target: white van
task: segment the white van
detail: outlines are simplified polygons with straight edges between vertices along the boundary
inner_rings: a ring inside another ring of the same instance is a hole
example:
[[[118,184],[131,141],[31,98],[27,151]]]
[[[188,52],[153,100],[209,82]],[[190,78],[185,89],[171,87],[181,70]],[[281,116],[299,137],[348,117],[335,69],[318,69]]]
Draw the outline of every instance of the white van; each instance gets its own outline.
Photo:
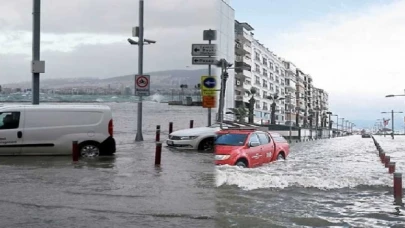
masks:
[[[113,127],[112,110],[107,106],[95,105],[8,105],[6,106],[0,106],[0,155],[71,155],[72,151],[72,141],[78,141],[80,156],[87,156],[112,155],[116,149],[115,139],[113,137]]]

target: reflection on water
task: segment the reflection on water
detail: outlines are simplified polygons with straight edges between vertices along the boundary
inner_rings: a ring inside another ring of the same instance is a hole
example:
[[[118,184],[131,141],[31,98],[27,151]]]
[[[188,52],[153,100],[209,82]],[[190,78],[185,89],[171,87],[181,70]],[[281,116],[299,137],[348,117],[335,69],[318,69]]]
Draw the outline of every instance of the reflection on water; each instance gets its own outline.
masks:
[[[216,211],[212,154],[204,154],[191,151],[186,152],[172,151],[165,147],[162,148],[162,163],[160,167],[154,167],[155,142],[154,144],[155,128],[158,123],[162,126],[162,141],[167,137],[168,123],[173,121],[175,129],[187,128],[189,123],[185,119],[194,118],[196,127],[205,125],[201,107],[176,107],[154,102],[145,102],[144,109],[143,142],[135,143],[136,115],[137,103],[107,103],[113,110],[114,126],[117,150],[114,156],[81,159],[78,163],[73,163],[70,156],[62,156],[0,157],[0,215],[1,227],[140,227],[185,227],[215,227],[214,215]]]

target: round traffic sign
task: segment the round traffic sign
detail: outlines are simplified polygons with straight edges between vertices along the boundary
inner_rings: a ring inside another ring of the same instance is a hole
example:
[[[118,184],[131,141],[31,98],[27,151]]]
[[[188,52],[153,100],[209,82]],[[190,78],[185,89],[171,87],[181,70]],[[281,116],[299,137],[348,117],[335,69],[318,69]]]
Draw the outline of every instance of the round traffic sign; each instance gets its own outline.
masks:
[[[141,76],[136,79],[136,83],[138,87],[144,88],[148,86],[149,82],[148,78],[144,76]]]
[[[216,84],[216,79],[212,77],[207,77],[209,78],[205,78],[203,81],[204,88],[205,87],[210,89],[215,88]]]

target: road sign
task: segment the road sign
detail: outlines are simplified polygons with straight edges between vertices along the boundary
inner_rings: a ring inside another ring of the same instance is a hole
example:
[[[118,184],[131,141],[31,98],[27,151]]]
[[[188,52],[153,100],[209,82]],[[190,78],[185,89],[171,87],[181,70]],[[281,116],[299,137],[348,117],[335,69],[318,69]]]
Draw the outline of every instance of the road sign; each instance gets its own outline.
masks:
[[[192,64],[195,65],[213,65],[215,63],[216,59],[215,57],[192,57]]]
[[[136,75],[135,78],[135,96],[149,96],[150,94],[150,75]]]
[[[201,76],[201,91],[203,96],[216,96],[216,92],[217,82],[216,76]]]
[[[216,56],[217,48],[216,44],[192,44],[192,53],[191,51],[192,56]]]
[[[217,35],[217,31],[216,30],[212,30],[210,29],[208,30],[204,30],[203,33],[203,40],[216,40]]]
[[[215,108],[216,104],[216,97],[214,96],[203,96],[203,108]]]

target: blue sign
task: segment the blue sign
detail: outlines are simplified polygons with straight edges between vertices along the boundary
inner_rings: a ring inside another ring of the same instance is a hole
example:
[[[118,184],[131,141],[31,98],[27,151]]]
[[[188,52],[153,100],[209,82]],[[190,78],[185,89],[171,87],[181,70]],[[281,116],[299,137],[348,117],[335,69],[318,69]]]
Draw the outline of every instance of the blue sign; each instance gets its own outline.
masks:
[[[216,79],[212,77],[207,77],[209,78],[205,78],[203,81],[204,86],[209,89],[215,88],[216,86]]]

